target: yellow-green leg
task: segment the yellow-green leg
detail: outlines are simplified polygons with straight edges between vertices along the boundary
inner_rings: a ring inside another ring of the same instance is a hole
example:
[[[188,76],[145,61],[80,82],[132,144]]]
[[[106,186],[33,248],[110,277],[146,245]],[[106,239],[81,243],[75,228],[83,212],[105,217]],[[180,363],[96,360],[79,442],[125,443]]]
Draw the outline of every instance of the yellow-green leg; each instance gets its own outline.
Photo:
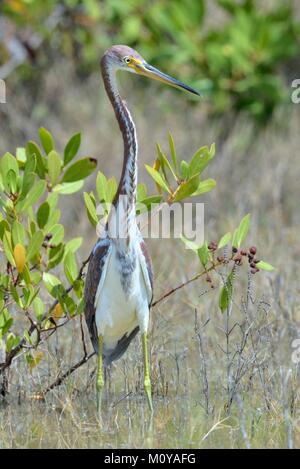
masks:
[[[104,386],[104,382],[103,363],[103,337],[101,334],[98,339],[98,359],[97,374],[96,383],[97,405],[97,409],[99,413],[101,409],[101,407],[102,391]]]
[[[147,341],[148,343],[147,333],[143,333],[142,336],[143,353],[144,361],[144,388],[148,403],[151,414],[153,411],[152,399],[151,392],[151,383],[149,369],[148,350],[148,346]]]

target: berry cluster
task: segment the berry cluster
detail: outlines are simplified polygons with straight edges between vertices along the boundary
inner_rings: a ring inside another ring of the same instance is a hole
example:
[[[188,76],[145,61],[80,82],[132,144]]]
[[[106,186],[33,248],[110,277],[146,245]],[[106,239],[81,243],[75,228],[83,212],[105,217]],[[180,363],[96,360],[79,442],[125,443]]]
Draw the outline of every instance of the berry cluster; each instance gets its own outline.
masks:
[[[234,255],[233,260],[237,265],[242,265],[243,261],[243,257],[248,257],[248,261],[250,265],[252,275],[258,272],[259,272],[259,267],[258,269],[257,265],[260,261],[255,256],[257,252],[257,249],[254,245],[247,250],[243,249],[239,250],[233,246],[232,251]]]
[[[261,261],[255,257],[257,252],[257,247],[253,246],[248,249],[238,249],[235,247],[232,248],[232,255],[233,255],[232,259],[236,265],[241,266],[243,263],[243,258],[247,257],[249,262],[252,274],[258,273],[260,269],[256,265]],[[218,249],[217,242],[211,241],[208,246],[209,251],[214,252]],[[225,263],[229,261],[223,256],[218,256],[216,260],[220,263]]]

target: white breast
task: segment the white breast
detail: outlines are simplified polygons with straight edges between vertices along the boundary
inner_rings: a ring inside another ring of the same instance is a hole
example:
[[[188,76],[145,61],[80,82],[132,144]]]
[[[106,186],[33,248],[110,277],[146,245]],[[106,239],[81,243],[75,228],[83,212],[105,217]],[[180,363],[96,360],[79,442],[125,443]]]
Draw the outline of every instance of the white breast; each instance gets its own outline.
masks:
[[[122,267],[118,258],[116,246],[112,243],[105,267],[103,270],[101,281],[98,288],[95,300],[96,320],[98,335],[103,335],[105,348],[112,349],[116,346],[117,342],[126,334],[130,334],[137,325],[144,328],[143,322],[148,326],[149,315],[147,287],[145,282],[143,270],[141,265],[140,250],[136,253],[137,257],[137,261],[131,277],[130,288],[126,293],[122,285],[120,272]]]

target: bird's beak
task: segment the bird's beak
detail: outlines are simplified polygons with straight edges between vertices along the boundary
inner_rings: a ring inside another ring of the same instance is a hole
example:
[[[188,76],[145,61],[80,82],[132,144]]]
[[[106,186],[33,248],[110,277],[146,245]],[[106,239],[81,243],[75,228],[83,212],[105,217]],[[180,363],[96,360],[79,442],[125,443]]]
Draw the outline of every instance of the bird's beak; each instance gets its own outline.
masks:
[[[178,80],[164,73],[152,66],[144,62],[145,63],[135,63],[135,71],[139,74],[145,76],[149,78],[154,79],[177,88],[183,89],[187,91],[196,95],[200,96],[200,93],[194,89]]]

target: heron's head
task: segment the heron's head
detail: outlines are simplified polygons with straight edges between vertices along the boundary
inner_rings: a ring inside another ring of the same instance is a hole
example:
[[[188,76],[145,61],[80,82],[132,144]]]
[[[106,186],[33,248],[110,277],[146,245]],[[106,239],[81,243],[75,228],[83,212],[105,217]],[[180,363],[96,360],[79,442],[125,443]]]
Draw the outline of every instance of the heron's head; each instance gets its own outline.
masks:
[[[150,78],[172,86],[178,88],[183,89],[200,96],[200,95],[196,90],[176,79],[162,72],[156,68],[150,65],[133,49],[124,45],[115,45],[108,49],[105,53],[102,59],[102,64],[103,61],[120,70],[123,70]]]

